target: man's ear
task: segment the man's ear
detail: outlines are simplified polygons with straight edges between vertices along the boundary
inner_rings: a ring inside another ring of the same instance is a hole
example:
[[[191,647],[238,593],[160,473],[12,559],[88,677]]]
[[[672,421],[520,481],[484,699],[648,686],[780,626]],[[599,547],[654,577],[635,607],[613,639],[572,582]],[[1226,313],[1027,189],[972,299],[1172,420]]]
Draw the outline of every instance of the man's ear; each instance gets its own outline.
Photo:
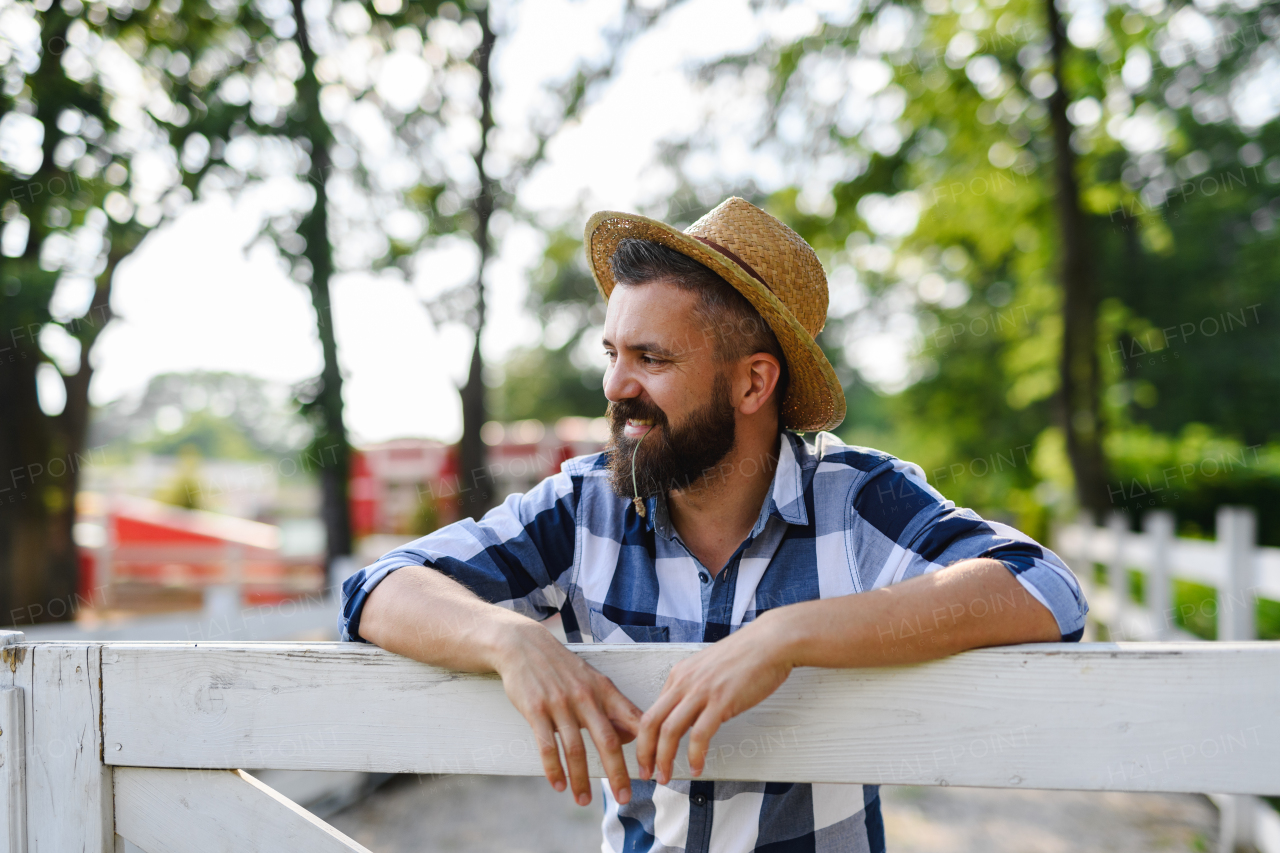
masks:
[[[781,375],[781,367],[777,358],[767,353],[759,352],[744,358],[745,375],[749,382],[737,408],[745,415],[752,415],[764,408],[773,395]]]

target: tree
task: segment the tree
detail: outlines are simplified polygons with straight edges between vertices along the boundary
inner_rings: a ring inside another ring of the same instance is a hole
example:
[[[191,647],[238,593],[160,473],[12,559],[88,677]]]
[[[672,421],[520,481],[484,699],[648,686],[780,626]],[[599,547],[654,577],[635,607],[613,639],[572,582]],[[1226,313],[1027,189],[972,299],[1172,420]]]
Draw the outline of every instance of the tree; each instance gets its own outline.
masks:
[[[685,147],[705,173],[729,116],[761,114],[754,147],[776,151],[791,186],[768,194],[766,204],[815,244],[832,274],[834,313],[824,334],[828,349],[866,373],[883,360],[882,330],[893,323],[912,330],[916,341],[908,371],[881,383],[894,426],[880,436],[890,449],[922,462],[937,486],[967,503],[1009,510],[1029,528],[1043,530],[1044,508],[1139,509],[1120,495],[1120,474],[1170,457],[1141,425],[1159,422],[1172,432],[1200,419],[1230,442],[1274,436],[1260,415],[1275,395],[1245,392],[1241,373],[1256,387],[1276,388],[1277,376],[1253,370],[1258,357],[1274,348],[1263,313],[1233,339],[1212,341],[1216,353],[1236,352],[1237,368],[1205,358],[1186,374],[1172,352],[1179,340],[1159,333],[1178,322],[1235,312],[1274,293],[1274,214],[1266,183],[1280,181],[1280,160],[1263,162],[1275,145],[1276,109],[1246,95],[1266,87],[1265,60],[1280,33],[1274,9],[1174,6],[1147,14],[1132,8],[1082,9],[1064,20],[1045,2],[961,2],[911,7],[875,2],[794,41],[769,41],[753,55],[727,58],[701,71],[718,100],[707,127]],[[1231,193],[1202,192],[1188,182],[1212,168],[1231,174],[1239,187]],[[750,89],[751,69],[768,68],[767,89]],[[850,406],[850,431],[858,431],[858,406]],[[1204,447],[1190,437],[1167,447]]]
[[[110,298],[114,272],[162,216],[161,198],[167,190],[165,141],[157,131],[155,113],[166,114],[174,106],[158,94],[143,58],[152,33],[167,26],[162,2],[142,8],[119,6],[108,16],[106,6],[56,5],[15,2],[5,9],[5,32],[1,34],[5,83],[0,98],[0,188],[5,222],[0,255],[0,313],[5,331],[0,346],[0,467],[5,471],[0,487],[0,610],[12,620],[55,612],[51,602],[63,600],[63,613],[72,611],[79,567],[73,533],[80,468],[84,462],[93,346],[111,317]],[[122,78],[135,74],[138,85],[128,92]],[[181,206],[181,198],[170,198],[170,207]],[[138,204],[146,208],[144,215],[133,215]],[[138,166],[151,177],[138,179]]]
[[[1053,141],[1053,196],[1058,230],[1059,284],[1062,296],[1062,341],[1060,358],[1059,420],[1074,475],[1078,504],[1098,513],[1106,509],[1107,472],[1102,447],[1097,321],[1099,304],[1097,278],[1086,216],[1082,208],[1077,174],[1078,164],[1072,144],[1073,127],[1067,113],[1071,101],[1066,71],[1068,44],[1066,31],[1055,0],[1044,0],[1050,49],[1054,89],[1047,102]]]
[[[329,571],[353,550],[348,501],[350,446],[343,415],[342,374],[334,327],[331,293],[334,276],[344,270],[368,269],[389,250],[383,231],[386,217],[401,209],[397,194],[405,187],[381,182],[378,172],[386,152],[371,152],[361,141],[362,122],[390,125],[387,100],[367,67],[343,68],[341,51],[354,50],[384,62],[396,56],[431,72],[423,53],[421,33],[440,5],[435,2],[344,3],[324,14],[302,2],[213,4],[196,0],[181,7],[186,30],[166,46],[175,54],[190,55],[189,72],[171,79],[171,96],[191,113],[191,121],[166,127],[183,156],[185,184],[196,196],[260,191],[273,182],[290,181],[294,190],[270,208],[262,231],[289,263],[294,278],[309,289],[323,361],[322,374],[297,388],[297,397],[314,428],[312,446],[327,462],[319,471]],[[358,106],[359,115],[345,118],[324,104],[326,86],[332,95]],[[415,115],[426,111],[419,99],[412,99],[398,112]],[[336,252],[346,252],[345,264],[334,263]]]
[[[512,220],[531,220],[516,201],[520,185],[544,160],[548,144],[562,128],[576,118],[591,93],[608,81],[627,43],[647,30],[667,9],[642,10],[626,2],[620,20],[605,36],[608,48],[602,60],[578,62],[565,81],[551,85],[545,94],[551,104],[499,127],[495,119],[496,86],[492,59],[500,41],[499,27],[491,17],[491,4],[483,2],[448,9],[464,30],[470,24],[474,48],[468,58],[476,83],[474,103],[453,104],[457,114],[472,114],[477,124],[477,142],[467,158],[474,169],[467,173],[450,167],[447,147],[442,150],[438,124],[408,121],[400,126],[400,135],[429,166],[432,183],[425,183],[411,194],[429,223],[416,264],[429,263],[429,250],[438,239],[468,232],[476,253],[475,274],[468,282],[425,299],[435,323],[463,322],[474,337],[466,380],[459,389],[464,429],[459,445],[459,467],[465,482],[463,512],[479,517],[493,504],[494,496],[481,429],[490,416],[482,343],[487,320],[486,273],[497,249],[492,230],[495,213],[504,213]],[[414,266],[413,250],[397,251],[407,270]],[[491,145],[494,136],[506,143],[500,151]],[[464,215],[459,216],[459,199],[468,199]],[[495,175],[493,163],[501,163],[501,175]],[[531,361],[526,364],[535,371],[540,366]]]

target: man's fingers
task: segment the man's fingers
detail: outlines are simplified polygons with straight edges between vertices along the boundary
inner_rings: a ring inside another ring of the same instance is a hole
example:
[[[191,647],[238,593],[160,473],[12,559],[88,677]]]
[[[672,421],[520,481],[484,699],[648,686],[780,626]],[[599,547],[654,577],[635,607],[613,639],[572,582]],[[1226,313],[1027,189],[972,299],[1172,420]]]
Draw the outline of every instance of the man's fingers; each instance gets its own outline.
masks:
[[[622,740],[612,722],[596,707],[590,705],[579,709],[579,716],[587,723],[587,727],[601,760],[616,800],[622,805],[630,801],[630,777],[621,749]]]
[[[636,740],[636,754],[642,778],[648,781],[655,768],[655,755],[660,737],[660,728],[682,697],[665,686],[656,701],[642,716]]]
[[[610,684],[611,690],[604,701],[605,713],[619,735],[622,744],[629,743],[636,739],[639,732],[643,712],[623,694]]]
[[[552,725],[546,717],[539,717],[529,721],[536,739],[546,778],[557,791],[563,791],[566,786],[565,778],[560,762],[559,750]]]
[[[673,776],[672,767],[681,739],[701,711],[702,702],[698,702],[687,696],[666,718],[660,727],[657,748],[654,759],[659,783],[666,785]]]
[[[719,728],[723,719],[723,713],[717,708],[708,704],[699,716],[690,731],[687,752],[687,756],[692,776],[699,776],[705,768],[705,760],[711,739]]]
[[[578,805],[587,805],[590,801],[590,778],[587,767],[585,744],[581,736],[580,723],[570,711],[562,717],[557,718],[556,728],[559,735],[569,776],[569,784]]]

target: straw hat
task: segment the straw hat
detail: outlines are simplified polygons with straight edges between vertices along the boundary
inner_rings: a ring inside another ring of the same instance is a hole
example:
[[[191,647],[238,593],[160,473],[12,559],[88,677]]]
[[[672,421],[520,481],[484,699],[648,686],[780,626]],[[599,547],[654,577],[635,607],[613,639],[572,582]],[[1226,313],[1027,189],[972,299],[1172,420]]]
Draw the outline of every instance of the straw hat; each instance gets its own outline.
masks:
[[[835,428],[844,419],[846,407],[843,391],[830,364],[814,339],[825,323],[828,301],[827,280],[815,252],[798,234],[776,218],[736,196],[725,201],[682,232],[666,224],[637,215],[610,211],[597,212],[588,220],[585,231],[587,255],[597,287],[607,301],[616,283],[609,262],[620,242],[626,238],[645,239],[669,247],[705,265],[742,293],[774,331],[789,367],[790,387],[781,407],[781,426],[802,432]]]

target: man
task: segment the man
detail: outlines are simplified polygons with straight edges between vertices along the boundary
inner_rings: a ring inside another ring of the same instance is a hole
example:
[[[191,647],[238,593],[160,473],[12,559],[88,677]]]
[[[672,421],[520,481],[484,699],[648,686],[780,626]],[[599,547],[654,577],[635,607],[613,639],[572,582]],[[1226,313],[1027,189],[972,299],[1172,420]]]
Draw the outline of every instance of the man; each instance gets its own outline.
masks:
[[[343,638],[368,641],[424,662],[458,670],[498,672],[508,696],[536,734],[547,779],[586,805],[590,791],[581,729],[587,730],[606,768],[604,850],[884,850],[876,787],[672,780],[677,745],[687,732],[690,774],[703,772],[710,739],[720,724],[770,696],[795,666],[856,667],[919,662],[977,647],[1080,638],[1086,607],[1074,577],[1057,557],[1017,531],[954,506],[928,485],[918,467],[819,432],[811,444],[792,432],[830,430],[845,416],[844,394],[814,338],[825,321],[828,286],[813,250],[782,222],[734,197],[683,232],[641,216],[605,212],[590,219],[585,244],[597,284],[608,303],[603,344],[610,363],[604,379],[613,437],[606,452],[572,460],[526,495],[513,495],[479,522],[460,521],[383,557],[344,584]],[[655,704],[644,712],[537,623],[559,611],[570,641],[713,643],[674,667]],[[980,618],[962,604],[999,596],[1018,605]],[[641,779],[630,779],[619,747],[634,738]],[[893,631],[903,618],[932,626],[925,641]]]

